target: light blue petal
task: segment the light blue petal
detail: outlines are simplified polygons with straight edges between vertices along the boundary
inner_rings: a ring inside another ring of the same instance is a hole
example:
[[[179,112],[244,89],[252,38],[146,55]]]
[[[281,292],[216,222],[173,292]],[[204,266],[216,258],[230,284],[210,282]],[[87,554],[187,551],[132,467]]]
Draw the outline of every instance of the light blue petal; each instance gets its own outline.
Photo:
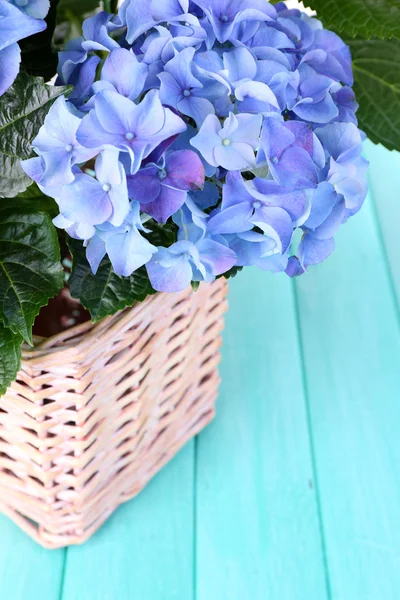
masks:
[[[158,255],[156,254],[150,262],[146,266],[150,281],[152,286],[156,291],[165,292],[178,292],[187,288],[191,283],[193,272],[190,263],[189,257],[184,255],[176,255],[174,259],[168,267],[164,267],[158,260]]]
[[[230,270],[237,262],[237,257],[234,251],[227,247],[210,239],[204,239],[197,243],[201,262],[213,276],[218,276]]]
[[[132,227],[128,231],[108,236],[106,243],[106,250],[115,271],[119,275],[127,277],[142,266],[149,262],[157,249],[153,246],[140,234],[136,228]]]
[[[0,96],[12,85],[19,71],[21,56],[20,49],[17,43],[12,43],[12,44],[0,50]]]

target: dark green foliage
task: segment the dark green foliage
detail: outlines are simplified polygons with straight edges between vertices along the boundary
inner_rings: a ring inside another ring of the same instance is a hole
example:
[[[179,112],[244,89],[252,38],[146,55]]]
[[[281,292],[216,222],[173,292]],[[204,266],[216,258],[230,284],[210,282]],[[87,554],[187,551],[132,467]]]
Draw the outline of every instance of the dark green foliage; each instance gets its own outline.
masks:
[[[20,367],[22,338],[19,334],[14,334],[11,330],[6,328],[0,324],[0,395],[4,394],[10,384],[15,378]]]
[[[367,40],[360,38],[345,40],[350,46],[353,58],[353,67],[355,79],[354,89],[360,106],[357,115],[360,127],[374,143],[381,143],[391,150],[400,150],[400,40],[394,37],[388,41],[375,38]]]
[[[57,294],[63,283],[64,275],[60,260],[60,250],[56,231],[48,214],[40,211],[28,200],[15,199],[1,202],[0,211],[0,321],[14,333],[23,337],[27,342],[31,343],[33,322],[41,307],[47,304],[49,299]]]
[[[331,28],[344,35],[354,37],[359,35],[365,38],[370,38],[374,36],[382,38],[389,38],[393,36],[400,36],[400,0],[304,0],[305,5],[314,9],[326,28]]]
[[[228,271],[224,274],[219,277],[224,277],[228,280],[237,276],[237,274],[243,270],[243,267],[241,266],[234,266]]]

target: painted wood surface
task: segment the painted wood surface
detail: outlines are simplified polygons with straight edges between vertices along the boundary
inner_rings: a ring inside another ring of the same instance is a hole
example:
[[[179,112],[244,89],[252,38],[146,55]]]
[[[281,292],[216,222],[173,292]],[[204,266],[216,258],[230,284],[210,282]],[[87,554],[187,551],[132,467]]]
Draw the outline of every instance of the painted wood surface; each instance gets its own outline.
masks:
[[[231,282],[230,307],[225,330],[221,373],[223,378],[216,421],[191,443],[151,482],[142,495],[120,508],[107,523],[85,546],[50,552],[35,545],[5,517],[0,516],[0,600],[399,600],[400,596],[400,270],[400,155],[366,144],[366,154],[371,162],[371,191],[364,210],[338,234],[335,256],[295,282],[253,270],[244,272]]]

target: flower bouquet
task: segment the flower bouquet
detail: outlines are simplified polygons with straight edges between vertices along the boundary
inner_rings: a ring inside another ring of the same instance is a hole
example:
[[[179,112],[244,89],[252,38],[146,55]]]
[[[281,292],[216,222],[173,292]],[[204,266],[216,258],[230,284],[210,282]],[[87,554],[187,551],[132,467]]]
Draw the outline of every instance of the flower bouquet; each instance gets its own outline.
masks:
[[[193,435],[211,414],[217,382],[214,375],[218,343],[199,363],[199,380],[192,382],[190,408],[207,395],[201,386],[213,381],[206,410],[199,414],[181,410],[174,436],[160,446],[148,470],[126,488],[122,482],[112,501],[103,500],[129,462],[120,459],[131,454],[130,472],[138,473],[137,457],[148,457],[153,443],[168,428],[164,425],[146,437],[150,421],[164,422],[161,407],[174,380],[180,382],[169,411],[176,411],[186,393],[187,380],[170,377],[170,369],[183,364],[188,337],[173,345],[179,320],[190,329],[200,313],[203,332],[188,355],[193,370],[200,347],[209,349],[218,338],[226,288],[221,279],[231,277],[247,266],[298,277],[333,253],[335,232],[360,210],[367,193],[367,162],[362,155],[363,134],[358,128],[351,48],[357,77],[357,59],[367,61],[376,72],[382,43],[398,52],[397,33],[387,21],[378,31],[367,31],[357,1],[345,3],[351,36],[376,34],[389,40],[373,37],[359,45],[359,37],[344,40],[315,17],[265,0],[126,0],[118,7],[106,1],[101,8],[71,2],[75,14],[61,2],[42,0],[0,0],[1,183],[0,290],[0,387],[3,394],[19,371],[22,342],[33,345],[35,354],[24,344],[22,370],[0,404],[11,420],[0,419],[0,432],[13,465],[22,451],[9,449],[15,436],[5,434],[16,427],[23,397],[25,414],[35,419],[36,447],[47,456],[32,472],[26,466],[14,468],[16,478],[38,477],[44,485],[45,502],[53,507],[53,522],[32,500],[32,511],[23,508],[19,486],[9,494],[19,511],[41,525],[41,541],[55,546],[85,539],[118,503],[137,492],[160,465],[179,445],[179,425],[191,421],[184,439]],[[146,427],[124,437],[116,429],[104,435],[104,400],[113,396],[112,389],[119,389],[116,400],[130,406],[140,399],[142,409],[127,421],[135,424],[144,410]],[[60,292],[72,314],[61,321],[59,338],[32,338],[32,327],[40,309]],[[81,445],[90,430],[102,453],[114,445],[119,455],[104,474],[98,465],[84,478],[80,475],[99,454],[80,460],[92,443]],[[369,116],[371,96],[360,109],[363,127],[372,139],[396,147],[396,135]],[[153,336],[161,361],[144,372],[147,358],[153,355]],[[149,372],[149,387],[156,391],[157,401],[139,393]],[[363,98],[370,83],[365,70],[356,83]],[[383,86],[390,75],[382,70],[372,76]],[[109,387],[97,373],[108,365]],[[343,31],[345,24],[327,19],[333,30]],[[83,488],[91,499],[90,510],[83,508]],[[43,83],[52,77],[57,67],[55,86]],[[24,490],[37,500],[43,493]],[[323,5],[309,1],[324,16]],[[82,21],[82,36],[73,36]],[[119,446],[134,438],[134,447]],[[96,420],[87,406],[95,406]],[[142,408],[157,405],[158,412]],[[168,359],[178,352],[174,365]]]

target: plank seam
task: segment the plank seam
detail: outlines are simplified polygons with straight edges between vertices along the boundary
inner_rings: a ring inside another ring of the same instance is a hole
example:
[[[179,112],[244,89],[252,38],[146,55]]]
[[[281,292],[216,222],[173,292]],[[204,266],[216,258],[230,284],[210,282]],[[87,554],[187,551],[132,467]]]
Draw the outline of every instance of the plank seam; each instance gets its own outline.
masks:
[[[193,449],[193,516],[193,600],[197,600],[197,519],[198,515],[197,504],[197,486],[198,464],[198,436],[195,436],[193,443],[194,444]]]
[[[369,195],[371,206],[371,210],[374,222],[374,226],[377,234],[378,242],[384,261],[384,269],[386,277],[388,281],[390,292],[395,309],[398,327],[400,332],[400,300],[397,291],[390,263],[389,257],[381,223],[380,215],[375,198],[373,181],[372,180],[370,172],[368,177],[369,187]],[[368,158],[368,153],[364,153]]]
[[[60,580],[59,596],[58,597],[59,600],[63,600],[64,596],[64,587],[65,583],[66,573],[67,558],[68,548],[64,548],[63,551],[63,557],[61,573]]]
[[[332,600],[332,594],[328,561],[323,521],[317,465],[316,460],[315,443],[312,428],[312,422],[309,395],[308,383],[304,355],[304,348],[301,327],[301,322],[299,301],[297,288],[294,278],[292,282],[294,313],[296,328],[297,346],[298,346],[302,385],[305,407],[309,446],[311,458],[311,467],[316,500],[317,515],[320,538],[322,558],[322,562],[324,571],[327,600]]]

